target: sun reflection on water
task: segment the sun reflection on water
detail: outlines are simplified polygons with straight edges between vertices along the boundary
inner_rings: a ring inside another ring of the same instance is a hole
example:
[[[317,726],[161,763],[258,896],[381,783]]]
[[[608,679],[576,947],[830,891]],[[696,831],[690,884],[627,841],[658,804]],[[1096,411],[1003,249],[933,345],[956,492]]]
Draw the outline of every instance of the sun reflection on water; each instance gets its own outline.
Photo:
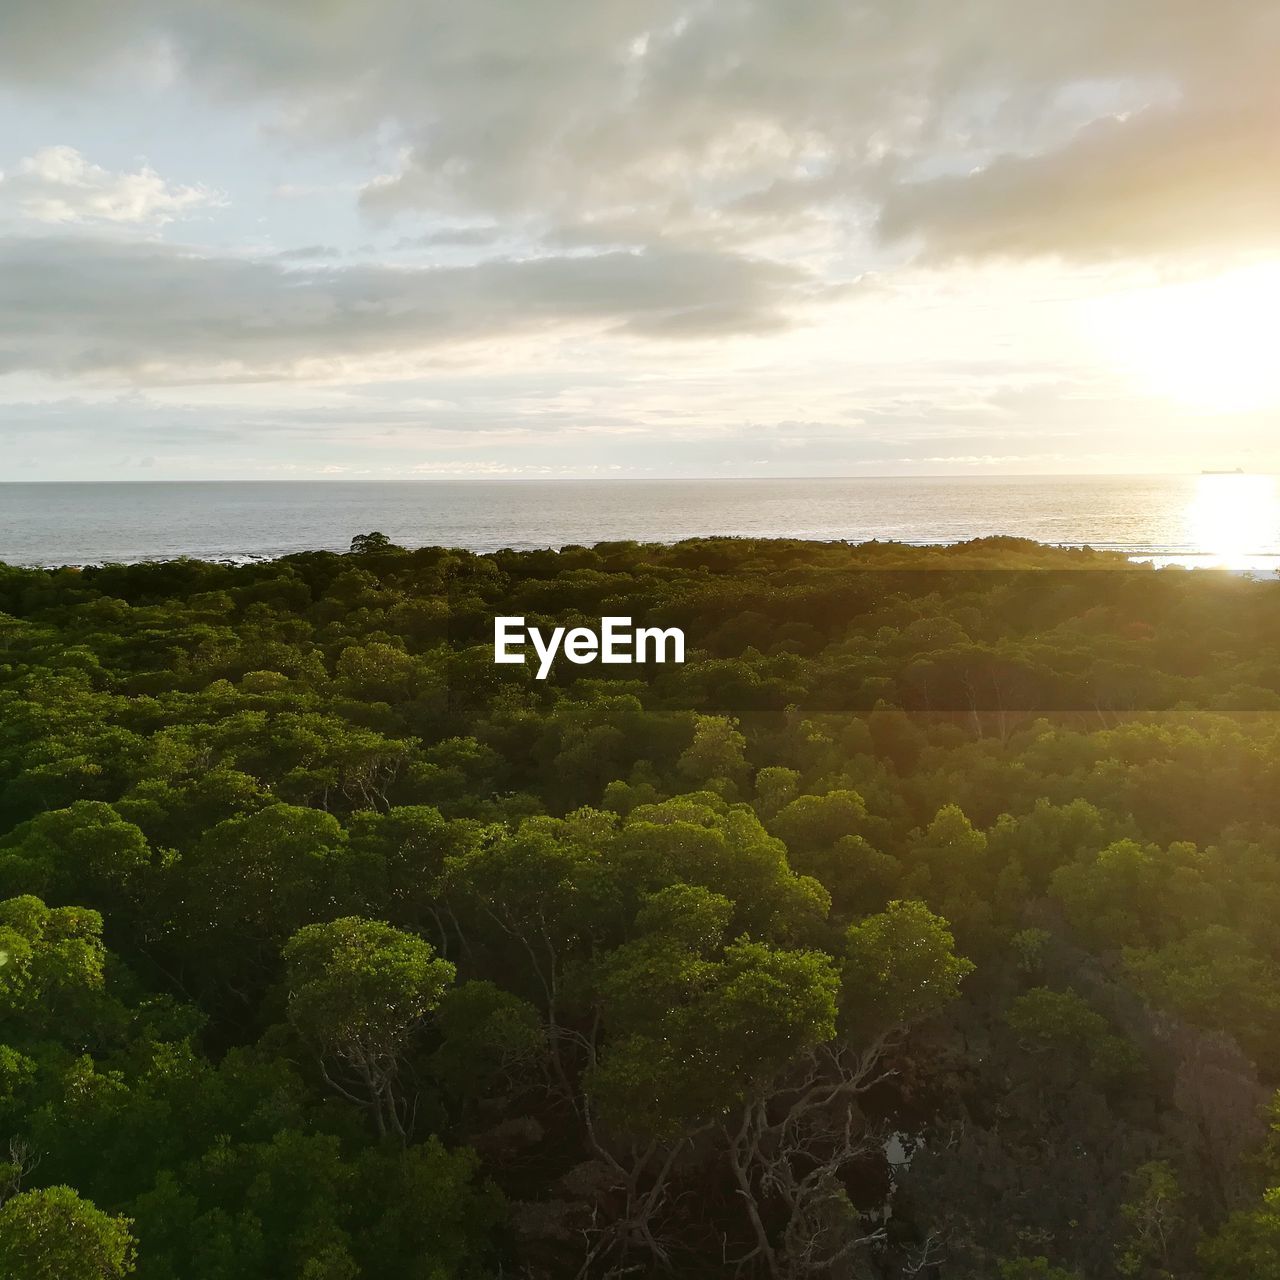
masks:
[[[1187,511],[1190,539],[1197,555],[1216,568],[1245,569],[1260,567],[1264,560],[1274,562],[1274,553],[1280,538],[1280,501],[1274,476],[1239,474],[1207,474],[1199,477],[1194,496]]]

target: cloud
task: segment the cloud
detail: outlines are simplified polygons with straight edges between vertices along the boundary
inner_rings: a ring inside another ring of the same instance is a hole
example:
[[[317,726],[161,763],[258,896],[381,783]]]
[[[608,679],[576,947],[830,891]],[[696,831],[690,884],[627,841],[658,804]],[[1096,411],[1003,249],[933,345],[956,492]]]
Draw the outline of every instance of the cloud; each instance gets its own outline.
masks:
[[[494,0],[0,0],[0,66],[12,130],[27,131],[0,180],[0,433],[18,460],[42,452],[51,468],[90,475],[113,441],[191,475],[266,466],[602,465],[712,472],[741,466],[830,474],[851,466],[1026,467],[1125,451],[1143,467],[1180,433],[1188,458],[1227,429],[1267,450],[1275,433],[1262,414],[1228,421],[1182,404],[1166,376],[1139,381],[1084,301],[1215,268],[1230,253],[1280,252],[1279,8],[1269,0],[1085,0],[1050,6],[1015,0]],[[143,134],[163,175],[96,149],[103,134]],[[216,193],[174,181],[179,170],[235,192],[236,209],[200,231]]]
[[[1092,124],[1057,151],[1031,156],[1003,156],[971,174],[900,185],[889,191],[879,219],[880,231],[890,238],[918,238],[931,258],[1025,257],[1056,253],[1071,258],[1134,257],[1192,249],[1204,252],[1280,247],[1280,135],[1274,123],[1280,116],[1280,92],[1267,115],[1226,108],[1210,113],[1152,108],[1128,119],[1109,119]]]
[[[501,228],[493,225],[478,226],[444,226],[413,237],[403,237],[395,243],[394,249],[400,250],[422,248],[463,248],[491,246],[504,238]]]
[[[334,259],[341,257],[341,251],[333,246],[316,244],[296,247],[280,251],[275,255],[276,261],[287,262],[304,262]]]
[[[392,353],[411,355],[462,344],[558,330],[679,339],[766,332],[785,325],[793,309],[803,305],[812,282],[797,269],[735,255],[673,249],[525,259],[495,259],[464,267],[393,268],[374,264],[305,269],[270,261],[210,255],[167,245],[60,237],[0,239],[0,372],[28,371],[70,375],[107,371],[144,381],[189,376],[259,379],[312,375],[327,362]]]
[[[295,0],[194,3],[188,0],[8,0],[0,70],[45,85],[132,74],[149,58],[172,61],[187,82],[223,102],[252,103],[295,139],[325,144],[378,135],[400,144],[399,162],[363,189],[362,205],[374,217],[423,212],[441,217],[578,227],[628,227],[636,244],[661,238],[742,247],[822,213],[862,236],[881,204],[885,236],[911,238],[933,253],[1113,255],[1222,245],[1278,247],[1280,230],[1259,212],[1273,198],[1275,82],[1280,22],[1273,0],[1086,0],[1049,7],[1018,0],[809,0],[794,6],[778,0],[659,0],[639,6],[620,0],[479,0],[464,6],[441,0]]]
[[[10,172],[0,172],[0,212],[8,210],[22,220],[58,226],[90,223],[128,224],[153,227],[162,226],[197,209],[225,204],[224,196],[204,186],[171,185],[147,165],[134,172],[113,172],[90,162],[71,146],[48,146],[21,160]]]

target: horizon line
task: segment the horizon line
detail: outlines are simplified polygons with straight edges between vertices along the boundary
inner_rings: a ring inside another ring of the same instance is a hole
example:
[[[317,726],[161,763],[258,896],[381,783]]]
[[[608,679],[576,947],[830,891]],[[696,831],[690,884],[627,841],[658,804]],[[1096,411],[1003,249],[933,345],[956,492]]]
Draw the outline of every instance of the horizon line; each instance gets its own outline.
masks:
[[[136,477],[112,479],[96,478],[9,478],[0,480],[0,486],[59,484],[91,485],[210,484],[291,484],[346,483],[372,484],[415,483],[703,483],[874,480],[1082,479],[1171,478],[1211,476],[1257,476],[1280,475],[1280,469],[1210,471],[1206,470],[1083,472],[972,472],[912,473],[769,475],[593,475],[589,476],[507,475],[403,475],[399,476],[319,475],[296,477]]]

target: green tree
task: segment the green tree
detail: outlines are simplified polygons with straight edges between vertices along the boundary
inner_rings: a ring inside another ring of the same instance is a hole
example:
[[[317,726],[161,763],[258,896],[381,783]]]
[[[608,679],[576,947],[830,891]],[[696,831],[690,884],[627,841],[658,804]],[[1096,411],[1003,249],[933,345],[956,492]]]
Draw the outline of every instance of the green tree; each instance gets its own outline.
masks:
[[[101,942],[102,918],[97,912],[77,907],[50,908],[34,896],[23,896],[0,902],[0,1008],[10,1026],[26,1026],[34,1034],[60,1030],[69,1031],[73,1039],[85,1035],[93,1027],[104,983],[105,950]]]
[[[67,808],[44,813],[18,827],[0,842],[0,892],[29,892],[64,902],[72,900],[87,901],[104,909],[121,907],[154,859],[143,832],[109,805],[101,802],[81,801]]]
[[[1200,1248],[1200,1258],[1209,1280],[1280,1280],[1280,1185],[1264,1191],[1260,1205],[1252,1209],[1234,1211],[1217,1233],[1206,1240]]]
[[[751,769],[745,757],[746,738],[739,730],[735,721],[728,717],[699,715],[696,719],[692,741],[677,761],[677,769],[681,775],[712,790],[734,797],[745,782]]]
[[[843,977],[845,1016],[858,1036],[867,1041],[934,1014],[957,996],[960,982],[975,968],[971,961],[954,953],[954,939],[946,923],[919,901],[890,901],[885,911],[849,926],[846,932]]]
[[[387,535],[377,531],[357,535],[352,538],[349,550],[351,554],[360,555],[369,555],[384,551],[392,547],[392,543]]]
[[[194,850],[178,864],[175,924],[183,933],[185,958],[199,966],[192,978],[241,990],[262,988],[275,973],[279,948],[301,926],[349,907],[353,896],[345,833],[335,816],[313,808],[276,804],[257,812],[226,820],[209,829]]]
[[[1046,1257],[1041,1255],[1033,1257],[1021,1256],[999,1262],[999,1280],[1083,1280],[1079,1272],[1051,1265]]]
[[[0,1277],[4,1280],[112,1280],[132,1274],[135,1269],[135,1244],[128,1219],[106,1215],[67,1186],[55,1186],[17,1194],[0,1206]]]
[[[1182,1202],[1183,1195],[1173,1168],[1168,1161],[1149,1161],[1140,1166],[1131,1176],[1131,1190],[1120,1210],[1128,1229],[1128,1238],[1121,1246],[1116,1269],[1124,1276],[1156,1277],[1160,1280],[1173,1280],[1171,1267],[1185,1227]]]
[[[380,1136],[390,1133],[406,1141],[412,1124],[413,1099],[404,1092],[403,1071],[410,1042],[453,980],[455,967],[436,956],[429,943],[383,923],[349,917],[300,929],[286,945],[289,1022],[302,1040],[316,1052],[324,1080],[334,1091],[368,1111]]]
[[[1074,991],[1057,992],[1043,986],[1034,988],[1013,1001],[1005,1018],[1023,1046],[1031,1053],[1049,1055],[1049,1061],[1056,1067],[1067,1061],[1086,1065],[1100,1083],[1109,1084],[1132,1076],[1141,1062],[1133,1045],[1113,1030],[1110,1023]]]

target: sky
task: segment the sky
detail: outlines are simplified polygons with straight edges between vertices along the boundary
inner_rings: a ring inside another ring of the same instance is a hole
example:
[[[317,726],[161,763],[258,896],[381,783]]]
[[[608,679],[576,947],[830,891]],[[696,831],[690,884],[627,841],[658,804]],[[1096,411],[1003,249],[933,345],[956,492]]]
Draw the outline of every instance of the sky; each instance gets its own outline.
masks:
[[[0,10],[0,480],[875,475],[1280,470],[1280,130],[1280,7],[1271,0],[873,0],[112,0],[5,0]]]

